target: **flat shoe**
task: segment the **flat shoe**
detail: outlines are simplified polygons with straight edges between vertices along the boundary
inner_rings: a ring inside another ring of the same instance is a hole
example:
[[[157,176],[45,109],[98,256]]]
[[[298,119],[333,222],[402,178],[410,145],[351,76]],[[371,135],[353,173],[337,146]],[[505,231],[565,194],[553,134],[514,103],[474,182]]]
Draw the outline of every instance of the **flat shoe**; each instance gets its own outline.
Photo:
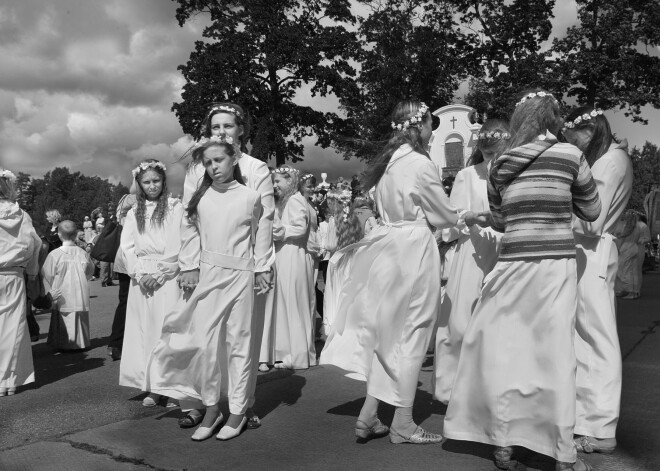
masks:
[[[222,422],[224,414],[220,413],[217,418],[214,422],[211,427],[203,427],[201,426],[197,428],[191,438],[195,441],[202,441],[207,439],[211,437],[216,429]]]
[[[3,397],[7,395],[7,390],[6,388],[2,388],[1,390],[0,388],[0,397]]]
[[[7,391],[7,396],[11,396],[15,394],[16,390],[16,388],[9,388]]]
[[[178,424],[180,428],[191,428],[197,426],[202,420],[204,416],[203,414],[197,415],[186,414],[185,416],[178,419]]]
[[[156,406],[158,402],[157,398],[155,398],[150,395],[149,395],[142,400],[142,405],[145,407],[152,407]]]
[[[364,422],[360,420],[357,420],[355,428],[355,435],[359,438],[365,440],[382,437],[388,434],[390,431],[389,427],[385,425],[376,417],[376,421],[373,426],[369,426]]]
[[[290,369],[282,362],[278,362],[273,365],[275,369]]]
[[[262,372],[266,372],[270,369],[266,363],[261,363],[258,368],[258,371]]]
[[[249,429],[256,429],[260,427],[261,423],[260,419],[257,415],[253,415],[247,419],[247,423],[246,428]]]
[[[237,437],[241,433],[247,422],[247,418],[244,416],[241,422],[237,428],[233,428],[226,425],[220,430],[216,437],[219,440],[228,440]]]
[[[577,451],[587,453],[595,453],[610,454],[614,452],[617,443],[615,438],[603,439],[599,439],[587,436],[582,436],[574,438],[574,443],[577,449]]]
[[[593,469],[589,464],[585,462],[578,458],[575,463],[561,462],[557,462],[555,467],[556,471],[592,471]]]
[[[405,437],[390,429],[389,434],[390,442],[394,444],[406,443],[419,444],[430,444],[441,443],[445,438],[441,435],[428,432],[418,425],[415,431],[410,437]]]

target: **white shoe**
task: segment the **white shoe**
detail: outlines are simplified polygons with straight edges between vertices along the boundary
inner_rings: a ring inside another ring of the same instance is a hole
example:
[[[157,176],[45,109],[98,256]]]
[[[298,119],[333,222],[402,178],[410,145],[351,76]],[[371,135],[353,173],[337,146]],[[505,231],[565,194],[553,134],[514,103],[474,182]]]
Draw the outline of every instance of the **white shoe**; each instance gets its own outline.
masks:
[[[260,363],[259,368],[258,366],[258,371],[262,372],[266,372],[269,371],[270,368],[268,367],[267,363]]]
[[[160,398],[160,396],[155,394],[150,393],[147,397],[146,396],[141,404],[145,407],[153,407],[157,405],[158,401]]]
[[[223,415],[224,414],[220,413],[217,418],[214,422],[211,427],[206,427],[200,426],[196,429],[191,438],[195,441],[202,441],[207,439],[211,437],[216,429],[221,423],[223,419]]]
[[[219,440],[228,440],[232,438],[237,437],[241,433],[247,422],[247,418],[244,416],[241,422],[237,428],[233,428],[226,425],[220,430],[216,437]]]

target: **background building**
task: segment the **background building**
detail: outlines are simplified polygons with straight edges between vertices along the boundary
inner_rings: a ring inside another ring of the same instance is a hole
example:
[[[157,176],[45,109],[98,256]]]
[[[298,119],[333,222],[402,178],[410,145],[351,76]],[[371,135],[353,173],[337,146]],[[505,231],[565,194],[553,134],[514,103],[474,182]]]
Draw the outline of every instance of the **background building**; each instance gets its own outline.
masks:
[[[430,154],[432,159],[442,170],[442,178],[453,176],[461,169],[465,167],[466,162],[470,156],[476,143],[476,136],[481,126],[476,121],[476,113],[474,109],[468,106],[460,104],[453,104],[442,107],[432,113],[440,119],[439,125],[433,133]]]

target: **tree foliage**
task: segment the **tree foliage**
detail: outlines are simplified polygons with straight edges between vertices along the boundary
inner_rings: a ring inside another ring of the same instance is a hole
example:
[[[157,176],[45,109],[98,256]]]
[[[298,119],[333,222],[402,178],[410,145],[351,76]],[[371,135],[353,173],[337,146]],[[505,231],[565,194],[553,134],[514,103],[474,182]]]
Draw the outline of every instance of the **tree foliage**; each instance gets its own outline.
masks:
[[[90,177],[83,175],[79,172],[71,173],[67,167],[57,167],[52,171],[45,174],[43,178],[37,179],[31,179],[29,175],[20,172],[17,178],[18,202],[21,208],[28,212],[31,216],[35,227],[40,234],[44,233],[49,227],[45,217],[46,211],[52,209],[58,209],[65,219],[70,219],[77,223],[80,230],[85,216],[89,216],[94,208],[101,207],[105,212],[110,208],[114,208],[121,196],[128,193],[128,188],[121,184],[114,185],[107,181],[96,176]]]
[[[653,186],[660,184],[660,149],[655,145],[647,141],[641,149],[634,147],[630,154],[633,167],[633,181],[632,194],[628,206],[633,209],[644,212],[644,199]]]
[[[285,159],[301,160],[303,152],[302,137],[315,135],[323,148],[329,146],[336,130],[343,120],[335,113],[296,103],[295,98],[305,84],[310,87],[312,96],[345,95],[355,86],[351,79],[356,73],[349,60],[355,53],[355,35],[344,26],[354,23],[349,0],[237,0],[220,2],[209,0],[174,0],[178,2],[177,18],[181,26],[193,16],[202,13],[209,14],[212,22],[203,32],[206,41],[197,41],[188,63],[179,67],[186,80],[181,102],[172,106],[185,132],[199,138],[200,125],[209,103],[220,101],[237,102],[247,107],[255,122],[249,136],[252,143],[251,155],[264,160],[274,156],[278,165],[284,163]]]
[[[368,8],[369,14],[360,23],[358,33],[360,48],[357,58],[360,66],[356,81],[359,92],[354,95],[340,97],[343,109],[347,114],[351,128],[346,133],[370,142],[377,141],[391,131],[388,117],[395,104],[402,99],[416,98],[435,108],[450,103],[459,85],[473,70],[471,61],[463,56],[468,43],[454,21],[452,8],[448,3],[429,0],[363,0],[359,2]],[[373,154],[373,147],[359,145],[353,147],[348,139],[343,147],[347,154],[367,158]]]
[[[617,108],[625,110],[625,114],[634,121],[646,122],[641,113],[641,107],[648,104],[660,108],[660,58],[650,52],[660,44],[660,0],[577,0],[579,25],[568,28],[566,37],[554,40],[552,52],[556,55],[562,81],[568,85],[567,90],[568,97],[575,97],[580,104],[609,109]]]

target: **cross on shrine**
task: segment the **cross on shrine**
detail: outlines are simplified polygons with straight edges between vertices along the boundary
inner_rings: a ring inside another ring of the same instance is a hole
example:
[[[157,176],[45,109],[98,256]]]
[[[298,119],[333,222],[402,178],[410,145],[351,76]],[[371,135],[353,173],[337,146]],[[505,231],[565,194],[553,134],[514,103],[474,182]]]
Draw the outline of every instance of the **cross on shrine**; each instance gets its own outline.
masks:
[[[455,129],[455,122],[458,120],[453,116],[451,120],[450,120],[452,123],[452,129]]]

